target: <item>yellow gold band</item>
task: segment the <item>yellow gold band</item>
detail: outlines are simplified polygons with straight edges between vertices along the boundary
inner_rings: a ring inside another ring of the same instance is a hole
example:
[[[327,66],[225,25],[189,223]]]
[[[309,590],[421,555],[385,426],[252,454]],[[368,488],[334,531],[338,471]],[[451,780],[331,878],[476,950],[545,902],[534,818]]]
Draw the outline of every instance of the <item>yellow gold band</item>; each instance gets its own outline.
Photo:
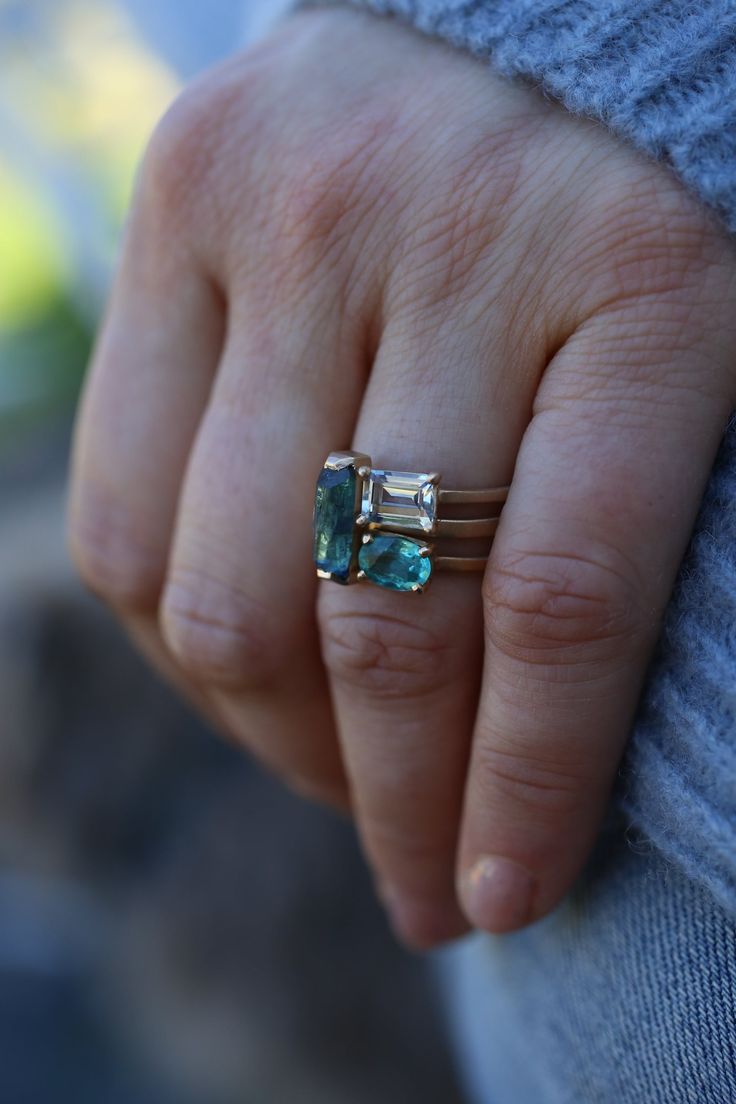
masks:
[[[440,473],[416,473],[374,468],[370,457],[362,453],[338,452],[329,454],[317,483],[314,518],[314,558],[318,576],[345,585],[367,582],[389,589],[422,593],[436,571],[473,572],[483,571],[510,487],[463,489],[442,489]],[[453,555],[455,541],[476,542],[465,555]]]

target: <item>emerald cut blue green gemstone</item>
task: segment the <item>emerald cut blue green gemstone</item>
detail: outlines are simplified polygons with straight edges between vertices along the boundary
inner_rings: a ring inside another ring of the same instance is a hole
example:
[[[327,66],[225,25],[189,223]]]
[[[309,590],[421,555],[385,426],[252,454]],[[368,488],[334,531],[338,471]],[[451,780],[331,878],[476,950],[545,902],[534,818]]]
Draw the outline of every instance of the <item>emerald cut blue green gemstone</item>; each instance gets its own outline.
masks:
[[[349,465],[336,470],[325,466],[317,482],[314,515],[314,560],[318,569],[329,573],[339,582],[348,583],[353,552],[353,536],[356,511],[356,474],[354,466]]]
[[[371,541],[362,545],[359,552],[359,566],[369,580],[382,587],[399,591],[411,591],[426,584],[432,574],[432,565],[431,558],[421,555],[421,550],[424,546],[422,542],[405,537],[387,534],[376,534]]]

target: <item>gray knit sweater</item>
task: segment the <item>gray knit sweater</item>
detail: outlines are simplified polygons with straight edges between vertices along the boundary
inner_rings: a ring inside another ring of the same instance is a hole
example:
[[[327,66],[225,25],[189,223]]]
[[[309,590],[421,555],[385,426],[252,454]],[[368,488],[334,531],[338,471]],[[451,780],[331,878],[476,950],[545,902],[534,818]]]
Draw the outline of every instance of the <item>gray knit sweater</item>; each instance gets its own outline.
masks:
[[[598,119],[623,138],[668,165],[736,234],[736,0],[346,0],[354,5],[399,18],[490,61],[502,73],[530,81],[573,111]],[[727,430],[678,582],[621,773],[618,803],[634,829],[693,878],[708,886],[723,905],[736,913],[736,418]]]

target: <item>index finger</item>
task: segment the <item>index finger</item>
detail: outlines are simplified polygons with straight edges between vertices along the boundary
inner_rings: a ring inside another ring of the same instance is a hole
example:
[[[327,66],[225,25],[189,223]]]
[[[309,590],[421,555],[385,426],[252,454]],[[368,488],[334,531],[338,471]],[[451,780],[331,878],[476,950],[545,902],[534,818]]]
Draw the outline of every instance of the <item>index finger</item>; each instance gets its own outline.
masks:
[[[624,306],[584,325],[553,360],[538,392],[534,416],[523,441],[510,494],[491,556],[484,587],[486,646],[484,677],[467,791],[460,854],[459,891],[467,916],[476,926],[495,932],[511,931],[545,915],[570,886],[592,847],[633,716],[660,622],[733,398],[732,368],[736,339],[705,323],[705,309],[683,310],[682,303],[665,303],[646,317],[628,317]]]

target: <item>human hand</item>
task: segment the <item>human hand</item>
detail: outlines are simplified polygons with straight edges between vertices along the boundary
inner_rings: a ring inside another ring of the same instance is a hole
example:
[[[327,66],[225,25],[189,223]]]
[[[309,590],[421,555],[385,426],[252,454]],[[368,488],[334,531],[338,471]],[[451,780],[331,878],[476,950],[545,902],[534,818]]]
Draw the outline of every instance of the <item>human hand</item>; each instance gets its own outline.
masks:
[[[357,11],[302,14],[251,53],[234,59],[190,88],[158,128],[142,169],[115,288],[80,415],[70,509],[71,546],[83,578],[112,605],[146,653],[228,733],[297,787],[352,810],[397,931],[409,942],[428,946],[475,926],[505,932],[545,915],[570,886],[594,842],[670,591],[728,413],[736,403],[736,261],[728,239],[665,171],[526,89],[503,82],[473,59]],[[387,468],[439,472],[455,487],[513,484],[484,578],[439,576],[425,597],[315,583],[310,551],[314,482],[328,451],[353,445]]]

